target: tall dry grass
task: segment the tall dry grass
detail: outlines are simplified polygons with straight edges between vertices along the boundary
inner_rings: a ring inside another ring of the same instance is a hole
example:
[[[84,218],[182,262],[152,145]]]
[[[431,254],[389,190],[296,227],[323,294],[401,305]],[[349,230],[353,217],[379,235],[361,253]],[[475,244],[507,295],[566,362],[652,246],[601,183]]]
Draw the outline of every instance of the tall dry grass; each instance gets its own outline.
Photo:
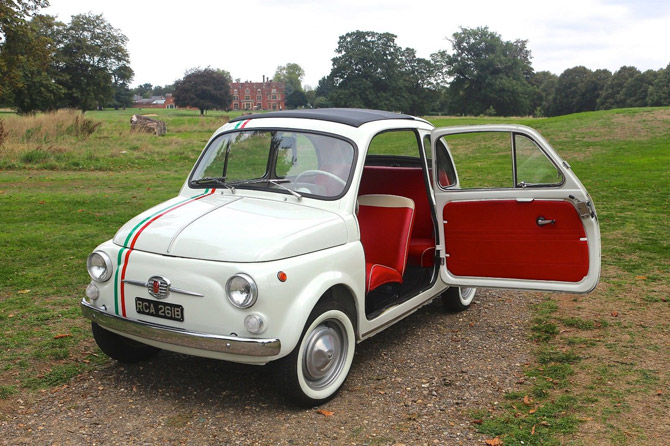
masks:
[[[64,138],[86,139],[95,132],[102,123],[85,117],[79,111],[71,110],[59,110],[54,112],[29,116],[11,116],[4,119],[2,126],[4,132],[3,145],[7,146],[28,144],[29,145],[54,143]]]

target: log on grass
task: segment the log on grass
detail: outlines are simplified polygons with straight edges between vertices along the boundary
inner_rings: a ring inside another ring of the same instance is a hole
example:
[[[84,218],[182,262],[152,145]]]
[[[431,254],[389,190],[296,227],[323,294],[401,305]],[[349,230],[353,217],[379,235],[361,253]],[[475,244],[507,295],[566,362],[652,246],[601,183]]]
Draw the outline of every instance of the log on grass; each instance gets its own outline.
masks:
[[[166,126],[165,122],[159,120],[155,120],[142,115],[133,114],[130,120],[131,126],[131,130],[136,131],[140,131],[149,133],[153,133],[158,136],[166,135]]]

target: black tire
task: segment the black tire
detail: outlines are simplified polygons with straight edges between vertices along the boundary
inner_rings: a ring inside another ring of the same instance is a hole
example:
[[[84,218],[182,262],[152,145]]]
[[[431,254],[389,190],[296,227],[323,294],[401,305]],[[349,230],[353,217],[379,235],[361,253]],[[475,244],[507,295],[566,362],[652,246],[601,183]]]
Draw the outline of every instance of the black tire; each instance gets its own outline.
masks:
[[[275,370],[280,391],[293,403],[302,407],[314,407],[325,403],[335,396],[347,378],[353,359],[356,341],[354,323],[355,317],[353,308],[334,299],[327,298],[316,305],[309,317],[303,330],[300,340],[294,350],[287,356],[277,361]]]
[[[100,349],[109,357],[123,363],[135,363],[148,360],[156,356],[161,351],[158,348],[146,345],[109,331],[101,327],[96,323],[92,321],[92,330],[94,338]]]
[[[476,288],[454,287],[450,287],[442,294],[441,299],[444,307],[447,311],[454,312],[460,312],[466,310],[471,305],[476,293]]]

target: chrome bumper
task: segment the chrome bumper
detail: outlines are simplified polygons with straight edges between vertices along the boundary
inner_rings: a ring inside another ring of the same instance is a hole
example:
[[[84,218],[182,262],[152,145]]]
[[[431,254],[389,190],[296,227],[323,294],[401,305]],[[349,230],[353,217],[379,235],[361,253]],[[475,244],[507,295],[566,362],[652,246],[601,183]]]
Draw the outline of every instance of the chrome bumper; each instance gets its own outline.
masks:
[[[83,316],[105,328],[140,338],[179,346],[215,352],[258,357],[267,356],[275,356],[280,353],[281,342],[277,339],[255,339],[190,332],[171,327],[156,324],[148,322],[128,319],[107,312],[90,305],[86,300],[82,298],[81,307]]]

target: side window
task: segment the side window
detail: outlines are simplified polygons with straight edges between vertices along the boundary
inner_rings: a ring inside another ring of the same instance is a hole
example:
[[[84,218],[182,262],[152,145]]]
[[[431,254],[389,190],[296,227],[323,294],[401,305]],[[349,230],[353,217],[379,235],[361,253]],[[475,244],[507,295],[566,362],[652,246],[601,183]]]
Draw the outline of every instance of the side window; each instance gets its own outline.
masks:
[[[514,149],[516,164],[516,176],[515,183],[517,187],[522,187],[544,185],[560,185],[563,181],[563,177],[561,173],[533,141],[524,135],[514,134]]]
[[[442,143],[448,147],[453,157],[453,163],[457,166],[459,183],[462,189],[473,189],[506,188],[514,187],[510,141],[510,134],[502,132],[482,132],[478,133],[468,133],[442,136],[437,143],[438,149]]]
[[[370,143],[368,151],[368,155],[389,155],[410,157],[419,159],[420,155],[420,150],[416,134],[411,130],[399,130],[395,131],[389,131],[380,133],[375,136]]]
[[[537,186],[556,186],[561,184],[563,180],[562,174],[537,145],[529,138],[524,135],[507,132],[479,132],[443,136],[438,143],[438,167],[440,163],[440,142],[448,146],[458,170],[459,183],[462,189],[486,189],[517,188]]]
[[[438,178],[438,183],[441,187],[445,188],[456,185],[457,181],[456,174],[453,163],[446,147],[442,140],[438,140],[436,146],[436,155]]]

